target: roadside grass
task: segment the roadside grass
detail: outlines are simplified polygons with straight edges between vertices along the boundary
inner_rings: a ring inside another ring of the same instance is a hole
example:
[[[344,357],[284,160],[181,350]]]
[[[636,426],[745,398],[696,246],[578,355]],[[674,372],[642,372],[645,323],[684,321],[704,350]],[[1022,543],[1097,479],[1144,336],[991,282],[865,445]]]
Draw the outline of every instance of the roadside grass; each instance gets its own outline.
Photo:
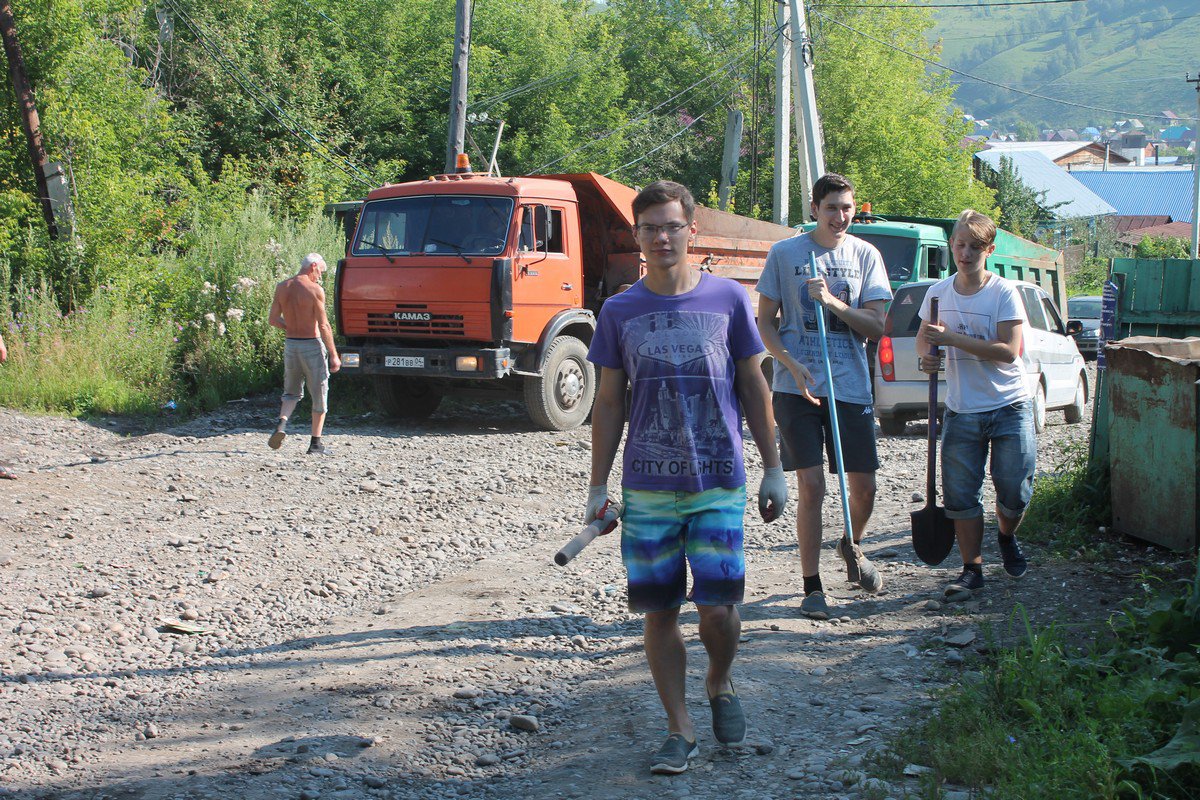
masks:
[[[1060,460],[1052,469],[1036,476],[1032,498],[1020,530],[1021,538],[1041,545],[1054,555],[1078,560],[1095,561],[1110,556],[1117,543],[1115,539],[1098,535],[1098,529],[1111,518],[1111,503],[1106,478],[1089,469],[1087,444],[1069,446],[1062,452]]]
[[[172,358],[176,348],[169,331],[156,325],[148,313],[130,308],[107,289],[98,290],[89,303],[65,315],[60,312],[51,292],[44,287],[23,290],[17,298],[17,310],[4,331],[10,358],[0,370],[0,405],[39,411],[58,411],[81,417],[98,413],[136,415],[155,414],[172,390]]]
[[[976,681],[960,683],[939,695],[934,713],[925,713],[895,738],[889,751],[875,762],[875,768],[895,781],[910,763],[931,769],[923,776],[920,797],[938,798],[943,782],[968,787],[996,800],[1039,798],[1194,798],[1200,794],[1200,570],[1193,578],[1177,581],[1146,602],[1128,605],[1110,620],[1108,630],[1086,646],[1072,645],[1061,626],[1036,631],[1019,606],[1011,621],[1024,627],[1023,640],[1015,647],[996,650]]]
[[[119,286],[102,286],[82,306],[60,309],[52,286],[22,287],[13,299],[15,310],[11,319],[0,316],[10,360],[0,369],[0,405],[28,410],[73,415],[157,415],[165,406],[186,414],[217,408],[225,401],[267,391],[282,384],[282,333],[266,324],[275,282],[295,272],[306,252],[322,252],[331,263],[343,249],[342,235],[333,221],[317,215],[297,220],[276,214],[264,200],[253,196],[241,210],[194,231],[186,251],[160,253],[154,266]]]

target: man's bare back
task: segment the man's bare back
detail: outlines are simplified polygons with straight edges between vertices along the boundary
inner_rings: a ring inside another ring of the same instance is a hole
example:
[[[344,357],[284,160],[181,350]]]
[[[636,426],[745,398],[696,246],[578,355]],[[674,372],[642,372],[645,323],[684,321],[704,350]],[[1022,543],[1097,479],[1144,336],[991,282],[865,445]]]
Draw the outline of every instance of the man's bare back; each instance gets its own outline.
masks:
[[[284,329],[289,338],[317,338],[321,335],[320,323],[326,320],[324,291],[314,280],[305,275],[297,275],[279,282],[276,287],[273,306],[271,310],[271,322]]]

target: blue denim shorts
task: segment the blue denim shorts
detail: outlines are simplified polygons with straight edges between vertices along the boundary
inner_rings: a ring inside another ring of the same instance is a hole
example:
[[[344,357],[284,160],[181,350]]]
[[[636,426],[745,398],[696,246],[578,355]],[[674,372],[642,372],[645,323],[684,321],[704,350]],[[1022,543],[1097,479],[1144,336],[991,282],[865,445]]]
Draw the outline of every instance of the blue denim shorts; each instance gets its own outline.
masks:
[[[943,501],[947,516],[952,519],[967,519],[982,516],[984,468],[990,451],[990,471],[995,489],[998,509],[1007,517],[1015,519],[1023,514],[1031,498],[1036,464],[1036,444],[1031,401],[1026,400],[986,412],[956,413],[948,409],[944,412],[941,444]]]
[[[734,489],[716,488],[697,493],[623,489],[625,509],[621,536],[622,556],[627,571],[630,610],[642,612],[662,611],[680,607],[687,597],[687,566],[691,566],[692,584],[691,600],[697,605],[733,605],[741,603],[744,595],[745,567],[743,548],[743,519],[746,502],[745,486]]]

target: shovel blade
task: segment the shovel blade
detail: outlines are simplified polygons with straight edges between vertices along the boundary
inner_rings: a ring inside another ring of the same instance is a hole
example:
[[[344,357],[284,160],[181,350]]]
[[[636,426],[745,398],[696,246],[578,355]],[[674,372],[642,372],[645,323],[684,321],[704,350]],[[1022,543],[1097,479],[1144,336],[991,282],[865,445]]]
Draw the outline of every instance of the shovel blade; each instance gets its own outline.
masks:
[[[943,562],[953,547],[955,540],[954,522],[947,517],[944,509],[935,505],[930,505],[911,513],[911,527],[913,548],[921,561],[931,566],[936,566]]]

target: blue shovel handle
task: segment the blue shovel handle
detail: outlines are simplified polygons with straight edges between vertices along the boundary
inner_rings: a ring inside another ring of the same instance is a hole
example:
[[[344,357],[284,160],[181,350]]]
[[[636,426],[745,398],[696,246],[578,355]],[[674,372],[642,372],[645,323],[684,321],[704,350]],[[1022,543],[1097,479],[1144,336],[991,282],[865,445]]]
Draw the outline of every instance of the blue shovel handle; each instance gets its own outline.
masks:
[[[840,430],[836,406],[835,391],[827,339],[827,331],[824,305],[815,302],[819,338],[820,342],[826,378],[827,394],[835,455],[837,463],[837,472],[841,497],[844,527],[844,538],[852,543],[851,519],[840,435]],[[809,257],[810,278],[817,278],[821,277],[818,271],[815,254],[810,252]]]

